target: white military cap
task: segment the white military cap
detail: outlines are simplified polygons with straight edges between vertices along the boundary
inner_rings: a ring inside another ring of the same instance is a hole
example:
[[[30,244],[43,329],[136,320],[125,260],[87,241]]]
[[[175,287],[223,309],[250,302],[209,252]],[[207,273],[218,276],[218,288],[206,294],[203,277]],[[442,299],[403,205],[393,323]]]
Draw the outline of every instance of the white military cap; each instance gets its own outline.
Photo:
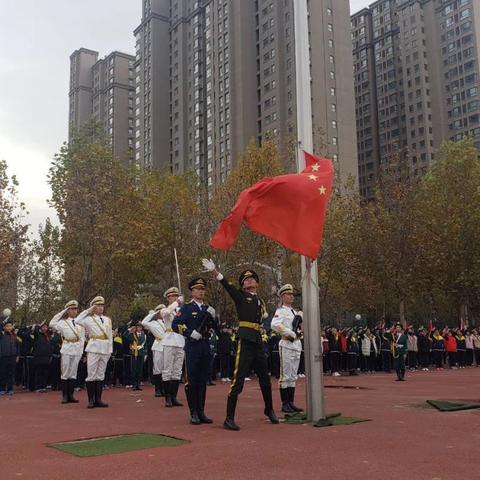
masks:
[[[66,303],[64,308],[67,309],[74,308],[78,308],[79,306],[78,302],[75,300],[71,300]]]
[[[165,291],[164,296],[166,298],[171,295],[175,295],[179,296],[180,295],[179,291],[177,287],[172,287]]]
[[[282,295],[287,293],[294,294],[294,290],[292,285],[290,284],[284,284],[278,291],[278,296],[281,297]]]
[[[101,296],[97,296],[90,302],[90,306],[100,305],[104,305],[105,303],[105,301],[103,297]]]

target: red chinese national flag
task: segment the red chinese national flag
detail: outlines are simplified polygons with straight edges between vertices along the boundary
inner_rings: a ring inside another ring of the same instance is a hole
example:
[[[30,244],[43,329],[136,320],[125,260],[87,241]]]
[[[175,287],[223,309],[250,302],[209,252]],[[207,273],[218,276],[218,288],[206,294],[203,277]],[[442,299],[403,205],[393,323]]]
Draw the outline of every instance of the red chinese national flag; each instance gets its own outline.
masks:
[[[236,242],[243,221],[252,230],[276,241],[289,249],[312,259],[316,259],[320,250],[325,216],[333,181],[334,170],[332,162],[304,152],[306,167],[301,173],[286,175],[263,179],[241,193],[229,216],[225,218],[210,241],[212,247],[226,251]]]

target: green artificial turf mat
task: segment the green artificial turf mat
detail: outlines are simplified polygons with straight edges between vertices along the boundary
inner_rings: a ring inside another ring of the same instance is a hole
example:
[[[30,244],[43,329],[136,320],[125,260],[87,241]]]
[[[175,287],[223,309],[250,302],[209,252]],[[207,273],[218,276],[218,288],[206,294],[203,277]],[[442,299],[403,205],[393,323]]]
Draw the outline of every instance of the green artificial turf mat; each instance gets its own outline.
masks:
[[[129,435],[122,435],[107,437],[102,437],[90,439],[57,443],[48,445],[50,447],[55,448],[70,454],[81,457],[85,457],[107,455],[115,453],[120,453],[156,447],[167,447],[178,446],[187,442],[179,439],[162,435],[150,434],[131,434]]]
[[[434,408],[434,407],[426,402],[423,402],[419,403],[415,403],[399,405],[403,407],[408,407],[422,409],[433,410]]]
[[[349,425],[362,422],[369,421],[369,419],[362,419],[354,417],[349,417],[343,416],[339,413],[327,415],[328,426],[334,426]],[[307,421],[307,417],[305,413],[300,413],[285,417],[285,423],[290,424],[301,424],[312,423]]]
[[[348,425],[370,421],[370,419],[363,419],[355,417],[339,416],[340,417],[335,417],[331,419],[328,419],[330,424],[333,426]]]
[[[428,404],[443,412],[457,411],[473,409],[480,409],[480,403],[476,403],[456,401],[432,400],[427,400]]]

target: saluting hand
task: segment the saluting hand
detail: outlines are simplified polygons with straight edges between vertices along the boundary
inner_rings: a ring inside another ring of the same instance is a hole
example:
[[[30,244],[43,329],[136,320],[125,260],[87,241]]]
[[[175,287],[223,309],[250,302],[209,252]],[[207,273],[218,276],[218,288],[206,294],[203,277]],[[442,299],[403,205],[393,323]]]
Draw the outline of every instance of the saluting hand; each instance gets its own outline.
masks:
[[[214,262],[211,260],[205,258],[203,259],[202,260],[202,264],[205,269],[205,271],[210,272],[212,272],[216,270],[216,266]]]

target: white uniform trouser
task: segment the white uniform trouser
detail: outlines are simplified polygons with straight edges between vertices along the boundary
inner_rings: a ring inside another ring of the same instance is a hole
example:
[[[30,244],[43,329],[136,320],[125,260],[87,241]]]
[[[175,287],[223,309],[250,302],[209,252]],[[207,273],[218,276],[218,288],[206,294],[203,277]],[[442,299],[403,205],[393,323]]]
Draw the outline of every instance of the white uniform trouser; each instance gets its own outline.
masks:
[[[185,354],[183,347],[164,346],[163,356],[163,360],[162,381],[181,380],[183,362]]]
[[[110,358],[110,354],[102,354],[90,352],[87,352],[87,369],[88,375],[86,379],[87,382],[92,381],[103,381],[105,377],[105,373],[109,358]]]
[[[164,363],[164,352],[162,351],[154,351],[156,350],[152,351],[153,357],[153,375],[160,375],[163,373]]]
[[[61,380],[75,379],[77,378],[78,366],[80,360],[82,355],[75,355],[61,354]]]
[[[296,350],[291,349],[280,346],[279,348],[280,358],[280,377],[279,384],[281,389],[295,387],[296,382],[298,377],[298,369],[300,360],[301,352]]]

